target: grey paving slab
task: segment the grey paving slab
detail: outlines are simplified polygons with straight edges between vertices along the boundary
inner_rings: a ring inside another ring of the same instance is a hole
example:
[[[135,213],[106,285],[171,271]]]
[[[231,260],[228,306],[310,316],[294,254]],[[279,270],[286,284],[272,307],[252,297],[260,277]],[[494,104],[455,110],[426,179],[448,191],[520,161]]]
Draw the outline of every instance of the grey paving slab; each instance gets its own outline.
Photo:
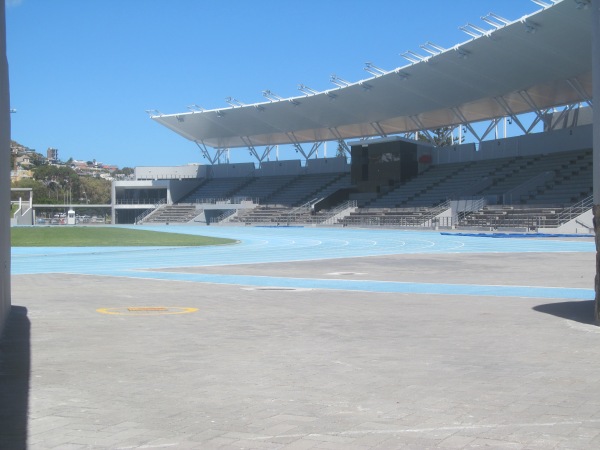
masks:
[[[162,448],[337,448],[593,448],[600,438],[600,396],[594,393],[600,381],[599,328],[590,324],[592,300],[374,292],[316,289],[250,289],[246,286],[82,274],[37,274],[13,275],[13,323],[22,322],[0,350],[0,394],[2,398],[0,414],[25,427],[26,435],[13,432],[4,421],[0,423],[0,448]],[[585,288],[591,287],[594,253],[573,251],[558,254],[541,252],[489,254],[385,255],[292,262],[237,264],[217,267],[172,264],[171,271],[238,275],[347,279],[374,281],[460,283]]]

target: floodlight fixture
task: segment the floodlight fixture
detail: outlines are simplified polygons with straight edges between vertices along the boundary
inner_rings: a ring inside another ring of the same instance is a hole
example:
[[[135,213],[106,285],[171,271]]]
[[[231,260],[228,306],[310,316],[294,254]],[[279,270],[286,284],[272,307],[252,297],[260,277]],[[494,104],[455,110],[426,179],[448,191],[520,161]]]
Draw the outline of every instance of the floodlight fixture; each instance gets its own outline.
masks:
[[[311,95],[315,95],[319,93],[315,90],[311,88],[310,88],[303,84],[299,84],[298,86],[298,90],[299,90],[303,93],[308,96]]]
[[[364,70],[370,73],[375,76],[378,76],[383,75],[387,73],[386,71],[376,66],[370,62],[365,62],[365,66]]]
[[[503,27],[509,23],[509,22],[504,19],[500,18],[496,16],[491,13],[487,14],[489,15],[483,16],[480,19],[497,29],[499,29]]]
[[[233,107],[239,107],[244,106],[244,104],[238,100],[232,97],[227,97],[226,96],[225,101]]]
[[[576,8],[579,9],[588,9],[591,3],[591,1],[589,0],[575,0],[576,4],[577,4]]]
[[[144,111],[151,116],[150,117],[162,116],[163,114],[159,111],[156,109],[152,109]]]
[[[549,4],[541,0],[530,0],[534,3],[544,8],[548,8],[549,7],[553,5],[551,4]]]
[[[203,107],[196,104],[194,104],[187,106],[188,107],[186,108],[192,112],[202,112],[207,111]]]
[[[477,34],[470,30],[465,26],[462,26],[458,28],[460,30],[472,37],[474,38],[478,38],[482,36],[478,34]]]
[[[421,62],[426,60],[428,58],[414,52],[410,50],[409,50],[404,53],[400,55],[402,56],[410,62],[412,63],[416,63]]]
[[[467,23],[466,25],[459,27],[459,29],[472,37],[477,38],[481,37],[487,34],[489,32],[481,28],[470,23]]]
[[[434,56],[446,50],[444,48],[429,41],[428,41],[424,44],[420,45],[421,50],[422,49],[431,55]]]
[[[345,87],[350,86],[351,83],[341,78],[334,74],[333,73],[330,77],[330,81],[337,86],[341,88]]]
[[[511,23],[509,20],[502,17],[494,13],[490,12],[489,14],[488,12],[488,16],[493,18],[499,22],[505,24],[503,25],[507,25]]]
[[[223,111],[219,110],[218,109],[216,113],[217,117],[221,118],[225,116],[225,113]]]
[[[467,26],[476,31],[480,33],[482,34],[480,35],[484,35],[489,32],[485,30],[480,27],[474,25],[470,23],[467,23],[466,27]]]
[[[279,101],[283,100],[283,98],[273,93],[272,91],[268,90],[264,90],[262,93],[262,95],[270,101],[272,102],[275,101]]]

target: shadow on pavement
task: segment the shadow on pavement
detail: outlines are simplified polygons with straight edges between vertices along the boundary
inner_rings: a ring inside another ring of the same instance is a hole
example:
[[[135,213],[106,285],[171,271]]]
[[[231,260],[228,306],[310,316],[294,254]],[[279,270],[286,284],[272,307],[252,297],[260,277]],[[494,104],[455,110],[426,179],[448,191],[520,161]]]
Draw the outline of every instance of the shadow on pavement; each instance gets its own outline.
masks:
[[[27,449],[27,424],[30,370],[30,324],[25,307],[12,306],[6,322],[4,332],[0,339],[0,449]]]
[[[539,305],[532,308],[536,311],[549,314],[566,319],[586,324],[594,324],[594,300],[588,300],[584,301],[572,301]]]

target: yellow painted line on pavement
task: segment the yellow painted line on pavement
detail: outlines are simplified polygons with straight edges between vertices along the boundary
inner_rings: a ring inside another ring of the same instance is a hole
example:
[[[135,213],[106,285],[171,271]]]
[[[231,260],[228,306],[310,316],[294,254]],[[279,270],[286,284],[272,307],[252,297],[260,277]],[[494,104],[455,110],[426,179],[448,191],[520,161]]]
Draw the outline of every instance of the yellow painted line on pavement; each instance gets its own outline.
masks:
[[[198,308],[182,307],[174,307],[152,306],[139,306],[133,307],[100,308],[95,311],[102,314],[113,315],[145,316],[154,315],[165,315],[186,314],[196,312]]]

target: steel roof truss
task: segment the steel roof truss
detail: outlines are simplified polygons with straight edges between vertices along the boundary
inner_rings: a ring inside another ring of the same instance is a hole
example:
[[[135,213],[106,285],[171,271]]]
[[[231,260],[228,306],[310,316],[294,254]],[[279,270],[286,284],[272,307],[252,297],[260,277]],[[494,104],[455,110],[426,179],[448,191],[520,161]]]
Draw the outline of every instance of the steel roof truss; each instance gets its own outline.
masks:
[[[204,158],[206,158],[211,164],[215,164],[218,159],[220,155],[219,151],[218,149],[214,157],[211,154],[207,148],[203,141],[194,141],[200,150]]]
[[[379,123],[380,122],[371,122],[370,124],[373,128],[380,136],[384,138],[387,137],[387,133],[384,131]]]
[[[248,136],[244,136],[246,137],[241,137],[242,140],[247,147],[251,155],[255,157],[260,164],[268,157],[273,146],[266,146],[261,156],[258,152]]]
[[[491,131],[495,129],[497,125],[502,119],[503,118],[496,118],[491,120],[489,125],[485,132],[483,134],[481,138],[481,140],[484,140]]]
[[[463,124],[474,136],[478,141],[480,143],[482,140],[479,136],[477,132],[475,131],[471,125],[469,119],[468,121],[462,112],[461,112],[459,108],[455,107],[450,109],[452,110],[452,111],[456,116]]]
[[[309,160],[301,145],[296,137],[293,132],[285,132],[288,137],[292,142],[297,152],[301,153],[304,156],[305,160]]]
[[[505,111],[508,115],[517,125],[523,132],[523,133],[527,133],[526,129],[515,113],[512,110],[504,98],[500,96],[501,97],[495,97],[494,99]]]
[[[318,148],[324,143],[321,141],[317,142],[314,142],[311,147],[311,149],[306,158],[307,159],[308,159],[314,155],[315,153],[318,158]]]
[[[552,131],[556,128],[556,127],[562,120],[568,112],[572,111],[575,107],[576,105],[572,104],[564,107],[557,118],[554,119],[551,115],[550,123],[548,125],[548,129]]]
[[[592,98],[592,96],[587,93],[577,78],[571,78],[566,80],[566,81],[578,94],[581,98],[581,100],[587,103],[590,107],[591,108],[593,108],[592,103],[593,103]]]
[[[340,139],[336,142],[338,142],[339,146],[343,149],[346,154],[350,155],[351,153],[350,149],[346,143],[343,139]]]

